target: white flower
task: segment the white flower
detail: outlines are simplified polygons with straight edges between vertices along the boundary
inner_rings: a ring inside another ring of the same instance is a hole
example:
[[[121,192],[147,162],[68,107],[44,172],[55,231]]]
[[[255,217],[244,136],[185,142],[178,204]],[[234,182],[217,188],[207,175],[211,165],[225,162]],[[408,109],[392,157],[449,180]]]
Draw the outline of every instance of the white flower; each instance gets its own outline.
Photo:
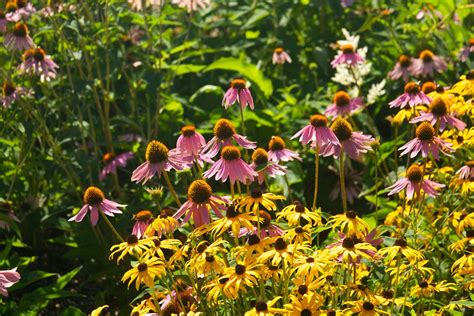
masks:
[[[376,83],[372,85],[368,92],[367,99],[367,105],[375,103],[376,99],[381,96],[385,94],[386,91],[384,90],[386,82],[386,81],[384,78],[380,83]]]
[[[355,48],[353,49],[357,49],[360,36],[357,35],[353,36],[344,28],[343,27],[342,32],[345,38],[345,40],[341,40],[337,41],[337,44],[340,46],[348,44],[352,45]]]

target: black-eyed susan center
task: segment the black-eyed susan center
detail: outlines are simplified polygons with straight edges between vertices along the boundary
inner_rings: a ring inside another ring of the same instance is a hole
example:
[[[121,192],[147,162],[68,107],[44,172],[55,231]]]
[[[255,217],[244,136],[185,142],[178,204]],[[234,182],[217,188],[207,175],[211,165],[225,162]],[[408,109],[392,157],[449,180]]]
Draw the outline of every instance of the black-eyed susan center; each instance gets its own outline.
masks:
[[[304,213],[305,211],[305,207],[301,202],[297,201],[294,202],[295,208],[294,207],[295,212],[300,213]]]
[[[421,169],[418,165],[414,164],[409,167],[407,171],[406,176],[410,181],[418,183],[422,180],[423,177],[423,173],[422,168]]]
[[[316,128],[321,127],[326,127],[328,122],[328,120],[326,116],[318,114],[317,114],[310,116],[310,124],[314,127]]]
[[[434,55],[432,51],[428,50],[424,50],[420,53],[419,58],[425,63],[427,63],[432,61]]]
[[[406,68],[411,65],[411,58],[409,56],[405,55],[401,55],[398,60],[399,64],[403,67]]]
[[[164,208],[160,213],[160,218],[164,218],[173,216],[174,212],[171,208]]]
[[[345,214],[348,219],[355,219],[357,216],[356,212],[351,210],[350,210],[345,213]]]
[[[364,302],[362,306],[362,308],[366,311],[370,311],[374,310],[374,304],[370,302]]]
[[[242,275],[246,272],[246,268],[245,266],[241,264],[237,264],[235,267],[235,273],[238,275]]]
[[[308,309],[306,308],[302,310],[301,309],[300,316],[312,316],[312,312]]]
[[[295,232],[298,234],[300,234],[304,233],[304,231],[303,227],[299,226],[295,228]]]
[[[245,89],[246,87],[246,80],[242,79],[235,79],[231,81],[231,87],[235,89]]]
[[[382,292],[382,296],[386,299],[392,299],[394,296],[394,292],[391,290],[385,290]]]
[[[191,125],[187,125],[181,128],[181,134],[186,137],[190,137],[194,135],[196,131],[195,126]]]
[[[136,235],[132,234],[127,237],[127,244],[131,246],[132,245],[134,245],[138,244],[138,237]]]
[[[227,146],[223,148],[221,152],[221,157],[225,160],[230,161],[239,159],[241,156],[240,150],[237,147],[233,146]]]
[[[168,153],[169,151],[167,147],[162,143],[158,141],[154,140],[147,145],[146,152],[145,156],[147,161],[150,163],[160,163],[166,161],[168,158]]]
[[[352,134],[352,128],[349,122],[345,119],[341,118],[337,118],[333,123],[331,126],[332,131],[333,131],[336,136],[340,141],[344,141],[350,139],[350,138]]]
[[[470,70],[466,75],[466,79],[469,80],[474,80],[474,70]]]
[[[307,263],[314,263],[315,261],[316,260],[312,257],[307,257],[306,260]]]
[[[84,203],[93,206],[99,205],[103,201],[105,197],[103,191],[96,187],[92,186],[91,186],[86,189],[86,190],[83,197]]]
[[[257,199],[262,197],[263,193],[261,189],[257,187],[251,190],[250,194],[253,199]]]
[[[334,105],[335,103],[337,107],[343,107],[348,105],[350,101],[350,97],[347,92],[343,91],[338,91],[335,95],[333,99]]]
[[[207,255],[205,258],[206,262],[210,263],[215,262],[215,257],[212,255]]]
[[[260,243],[260,239],[257,234],[253,234],[249,236],[247,241],[248,245],[253,246],[251,245],[256,245]]]
[[[274,248],[278,251],[285,251],[287,249],[288,245],[284,239],[280,237],[281,238],[276,239],[274,246]]]
[[[258,148],[253,152],[252,157],[253,162],[257,165],[260,165],[268,163],[268,154],[266,150],[262,148]]]
[[[137,266],[137,270],[140,272],[144,272],[146,271],[148,267],[146,263],[141,263]]]
[[[148,210],[142,210],[133,215],[133,218],[138,221],[145,222],[149,221],[153,216],[152,212]]]
[[[104,154],[102,159],[104,163],[104,164],[108,164],[109,163],[115,158],[115,154],[108,152]]]
[[[5,82],[2,86],[2,92],[4,96],[9,96],[15,93],[16,89],[15,85]]]
[[[202,242],[203,243],[198,244],[197,249],[196,247],[197,252],[201,254],[202,253],[208,248],[209,244],[207,241],[206,241]]]
[[[447,114],[448,110],[446,102],[439,96],[433,99],[430,105],[430,109],[432,113],[439,116],[443,116]]]
[[[212,194],[212,189],[209,184],[208,184],[203,180],[194,180],[189,187],[188,192],[188,198],[194,203],[198,204],[202,204],[208,202]]]
[[[256,301],[255,307],[257,314],[260,313],[264,313],[268,312],[268,306],[266,302],[262,301],[258,301],[257,303]]]
[[[297,290],[300,295],[303,295],[307,293],[308,291],[308,286],[304,284],[303,284],[299,286],[298,285],[298,290]]]
[[[351,237],[347,237],[343,239],[342,243],[342,247],[344,247],[346,249],[353,249],[355,245],[354,241]]]
[[[347,54],[354,53],[354,46],[351,44],[345,44],[341,46],[341,49],[344,54]]]
[[[231,205],[227,208],[226,213],[226,217],[229,218],[234,218],[238,216],[239,214],[239,213],[235,207],[234,205]]]
[[[422,280],[418,282],[418,285],[422,288],[427,288],[429,284],[428,283],[427,281],[423,280]]]
[[[435,83],[431,81],[426,81],[422,86],[422,91],[426,94],[430,93],[434,91],[436,91],[437,87]]]
[[[397,246],[403,248],[407,247],[407,241],[403,238],[399,238],[395,241],[394,246]]]
[[[272,136],[268,146],[269,146],[269,150],[274,151],[276,151],[283,150],[286,146],[285,142],[281,137],[277,136]]]
[[[13,29],[13,33],[15,37],[26,37],[28,34],[28,28],[25,24],[21,22],[17,22],[14,27]]]
[[[263,211],[259,211],[260,220],[264,219],[263,220],[263,222],[261,224],[261,228],[265,229],[269,227],[271,223],[271,217],[270,213],[267,212],[262,210]]]
[[[409,82],[405,84],[404,89],[405,93],[414,94],[416,94],[420,92],[420,87],[417,83],[413,82]]]
[[[226,119],[221,119],[216,122],[216,123],[213,130],[215,136],[220,140],[225,140],[229,139],[236,133],[235,128],[232,122]]]
[[[428,122],[422,122],[416,129],[416,136],[419,140],[426,141],[432,140],[435,134],[435,131],[432,125]]]

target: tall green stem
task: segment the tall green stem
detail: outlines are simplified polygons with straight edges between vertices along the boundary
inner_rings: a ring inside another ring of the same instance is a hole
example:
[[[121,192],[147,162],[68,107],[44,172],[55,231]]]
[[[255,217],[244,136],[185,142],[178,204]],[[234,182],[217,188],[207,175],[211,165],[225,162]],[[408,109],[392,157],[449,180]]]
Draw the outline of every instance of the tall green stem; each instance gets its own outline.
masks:
[[[117,238],[119,240],[122,242],[126,242],[125,241],[122,237],[114,227],[113,225],[107,217],[99,207],[99,212],[102,218],[103,218],[107,225]]]
[[[180,208],[182,204],[183,203],[181,203],[177,194],[169,178],[168,172],[166,171],[163,172],[166,183],[177,204]]]
[[[319,175],[319,147],[316,143],[315,154],[315,170],[314,189],[314,195],[313,199],[312,210],[315,211],[316,209],[317,202]]]
[[[344,161],[344,153],[345,152],[341,151],[340,160],[340,178],[341,190],[341,194],[343,206],[343,211],[346,212],[347,212],[347,199],[345,183]]]

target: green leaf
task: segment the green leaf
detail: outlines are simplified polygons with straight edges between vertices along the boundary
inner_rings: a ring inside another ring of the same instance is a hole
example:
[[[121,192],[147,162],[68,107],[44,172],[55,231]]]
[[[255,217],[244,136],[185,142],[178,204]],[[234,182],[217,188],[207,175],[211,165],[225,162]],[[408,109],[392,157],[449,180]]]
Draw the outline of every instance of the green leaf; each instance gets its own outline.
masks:
[[[82,268],[82,266],[80,266],[76,268],[64,275],[59,278],[58,279],[56,283],[56,287],[61,290],[71,281]]]
[[[36,271],[26,271],[21,273],[21,281],[15,284],[10,290],[15,291],[23,288],[31,284],[40,280],[48,278],[53,276],[57,276],[57,274],[55,273],[51,273],[43,271],[38,270]]]
[[[79,309],[75,307],[71,306],[69,306],[61,312],[60,316],[80,316],[85,315],[87,314],[83,312]]]
[[[271,80],[265,77],[262,71],[252,64],[249,64],[241,60],[234,58],[225,57],[217,60],[203,70],[205,72],[213,70],[228,70],[238,72],[242,76],[246,78],[256,85],[264,94],[267,99],[272,95],[273,91],[273,86]]]

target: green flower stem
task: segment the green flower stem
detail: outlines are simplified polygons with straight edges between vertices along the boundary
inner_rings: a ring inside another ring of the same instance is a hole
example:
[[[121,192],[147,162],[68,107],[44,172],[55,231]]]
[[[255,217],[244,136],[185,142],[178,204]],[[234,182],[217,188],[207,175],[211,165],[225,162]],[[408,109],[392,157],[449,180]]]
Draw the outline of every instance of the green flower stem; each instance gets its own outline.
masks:
[[[171,182],[167,171],[165,171],[163,172],[166,183],[177,204],[180,208],[182,205],[182,203],[181,203],[177,194]]]

